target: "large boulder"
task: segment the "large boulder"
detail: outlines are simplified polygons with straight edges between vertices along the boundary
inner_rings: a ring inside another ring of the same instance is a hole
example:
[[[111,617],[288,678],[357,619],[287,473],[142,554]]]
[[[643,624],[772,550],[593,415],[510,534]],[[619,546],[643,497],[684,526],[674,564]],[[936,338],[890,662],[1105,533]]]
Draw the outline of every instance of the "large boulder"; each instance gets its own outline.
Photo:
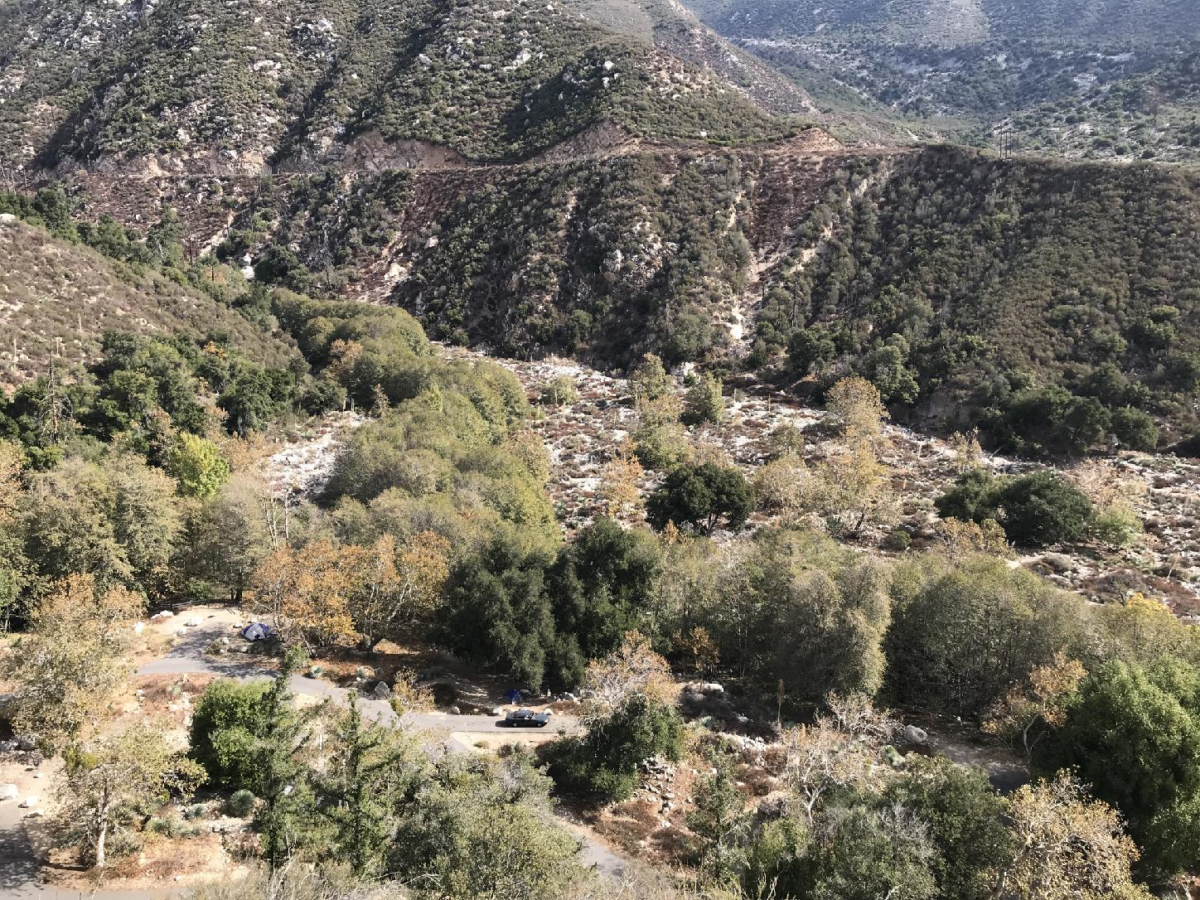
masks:
[[[927,732],[920,728],[913,725],[906,725],[903,730],[902,735],[905,743],[911,745],[923,746],[927,744],[929,740]]]
[[[0,801],[13,800],[19,796],[19,791],[16,785],[11,783],[0,784]]]
[[[391,695],[391,689],[385,682],[381,681],[376,684],[376,685],[372,692],[373,695],[376,699],[385,700],[389,699]]]

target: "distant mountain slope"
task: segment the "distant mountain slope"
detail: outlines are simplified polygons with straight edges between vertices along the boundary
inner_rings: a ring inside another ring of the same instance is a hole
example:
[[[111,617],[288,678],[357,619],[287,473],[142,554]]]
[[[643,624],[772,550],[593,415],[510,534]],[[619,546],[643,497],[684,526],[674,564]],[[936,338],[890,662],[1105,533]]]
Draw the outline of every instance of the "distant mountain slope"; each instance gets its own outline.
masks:
[[[738,0],[690,0],[709,25],[787,75],[807,93],[830,121],[845,121],[855,113],[901,132],[907,125],[915,136],[999,147],[1001,130],[1017,150],[1075,158],[1148,158],[1176,162],[1200,159],[1190,140],[1198,109],[1178,89],[1200,33],[1200,4],[1170,0],[881,0],[845,0],[808,4]],[[1174,85],[1158,91],[1158,80]]]
[[[1167,162],[1193,162],[1200,158],[1200,52],[1192,51],[1146,72],[1115,81],[1099,81],[1067,96],[1016,111],[1005,123],[1021,140],[1023,149],[1035,152],[1050,152],[1070,158],[1101,158],[1150,159]]]
[[[156,273],[133,271],[85,247],[57,240],[38,228],[6,219],[0,227],[0,387],[10,387],[46,370],[54,356],[74,362],[96,360],[102,334],[109,329],[167,336],[178,335],[196,339],[222,334],[260,363],[283,366],[296,354],[282,339],[268,335],[239,314],[202,293],[184,287]]]
[[[847,38],[923,45],[961,45],[993,40],[1038,40],[1095,43],[1155,43],[1200,37],[1200,8],[1191,0],[825,0],[816,3],[793,0],[689,0],[689,5],[722,34],[745,38],[818,36],[831,40]]]
[[[811,99],[793,82],[752,55],[735,47],[704,25],[677,0],[568,0],[568,7],[581,10],[584,17],[611,31],[653,44],[698,68],[711,70],[742,92],[761,108],[776,114],[812,113],[814,109]]]
[[[256,172],[273,163],[319,165],[338,158],[357,137],[379,135],[387,142],[420,141],[479,159],[525,158],[589,128],[610,123],[632,134],[729,142],[781,136],[787,128],[745,98],[753,92],[735,89],[716,68],[689,65],[659,46],[610,31],[582,18],[575,6],[519,0],[412,0],[167,0],[110,8],[79,0],[20,0],[0,8],[0,159],[11,165],[53,167],[76,162],[138,171]],[[791,112],[804,106],[799,89],[781,87],[777,107]],[[746,64],[746,82],[770,77]]]

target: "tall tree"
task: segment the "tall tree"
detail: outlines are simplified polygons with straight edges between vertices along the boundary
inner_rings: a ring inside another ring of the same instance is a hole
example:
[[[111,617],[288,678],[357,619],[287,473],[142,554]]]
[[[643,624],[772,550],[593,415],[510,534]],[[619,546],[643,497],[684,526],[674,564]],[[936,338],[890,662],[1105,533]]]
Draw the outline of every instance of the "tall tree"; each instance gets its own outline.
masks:
[[[54,470],[32,477],[23,501],[27,555],[43,575],[59,578],[78,572],[91,573],[99,586],[121,585],[151,590],[164,578],[183,525],[172,480],[162,472],[129,457],[118,457],[100,465],[73,457]]]
[[[399,546],[391,534],[382,535],[371,547],[344,550],[345,563],[352,571],[355,582],[349,598],[349,611],[364,648],[371,651],[383,639],[396,636],[399,629],[425,619],[431,614],[449,576],[450,543],[436,532],[424,531]]]
[[[746,798],[737,786],[734,765],[728,754],[715,751],[710,757],[713,769],[697,793],[695,809],[688,816],[688,826],[698,840],[701,865],[704,871],[718,883],[734,883],[742,863],[742,844],[751,823],[746,813]]]
[[[333,849],[337,858],[347,860],[356,876],[372,875],[384,864],[387,848],[396,826],[394,808],[405,791],[412,786],[417,774],[409,758],[410,746],[394,728],[365,722],[355,694],[351,693],[349,709],[336,718],[331,736],[331,752],[327,767],[316,779],[316,793],[324,815],[330,820],[333,830]]]
[[[7,632],[14,617],[24,614],[24,591],[30,576],[29,565],[24,551],[19,514],[22,491],[22,455],[17,444],[0,440],[0,633]]]
[[[261,835],[263,856],[273,871],[283,865],[306,840],[312,824],[312,794],[308,770],[303,757],[311,737],[306,718],[293,709],[289,681],[301,663],[302,655],[294,647],[286,656],[274,683],[262,700],[261,735],[255,743],[253,753],[253,791],[262,801],[256,812],[255,823]]]
[[[297,550],[287,545],[275,551],[260,564],[254,575],[256,592],[252,609],[256,614],[269,618],[284,638],[297,640],[310,650],[322,649],[354,637],[355,631],[350,602],[355,590],[354,559],[358,554],[355,548],[339,547],[327,540],[316,540]]]
[[[1062,723],[1034,748],[1034,763],[1042,772],[1075,771],[1099,798],[1115,807],[1126,819],[1130,833],[1142,850],[1142,870],[1158,877],[1192,869],[1200,858],[1200,707],[1200,671],[1179,660],[1165,658],[1146,668],[1115,661],[1098,667],[1082,681],[1077,692],[1066,701]]]
[[[1136,844],[1123,833],[1118,815],[1104,803],[1090,799],[1081,785],[1067,774],[1060,774],[1054,781],[1028,785],[1017,791],[1010,802],[1009,815],[1016,840],[1016,853],[1002,871],[991,897],[995,899],[1013,897],[1023,900],[1149,900],[1150,894],[1132,880],[1131,865],[1139,858]]]
[[[189,521],[181,552],[184,568],[190,575],[226,589],[230,602],[241,603],[246,589],[250,587],[256,570],[273,549],[272,527],[277,521],[278,506],[273,502],[265,485],[251,475],[238,473],[225,485],[218,494],[199,506]]]
[[[735,468],[721,466],[710,462],[697,465],[682,465],[669,474],[666,481],[647,501],[647,519],[654,527],[662,531],[670,522],[681,528],[692,528],[703,534],[710,534],[723,522],[731,531],[739,531],[744,527],[753,509],[753,494],[742,473]]]

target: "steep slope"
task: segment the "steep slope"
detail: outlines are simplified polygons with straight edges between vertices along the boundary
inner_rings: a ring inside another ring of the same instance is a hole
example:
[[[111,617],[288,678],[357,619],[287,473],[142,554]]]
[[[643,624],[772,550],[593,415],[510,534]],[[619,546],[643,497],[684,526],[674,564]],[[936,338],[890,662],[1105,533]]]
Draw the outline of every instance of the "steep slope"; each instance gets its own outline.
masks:
[[[91,249],[57,240],[41,229],[5,218],[0,225],[0,334],[4,335],[0,355],[0,387],[11,387],[46,370],[55,356],[76,363],[96,360],[103,332],[111,330],[199,339],[221,335],[259,362],[283,367],[296,353],[281,338],[267,334],[237,313],[203,293],[186,288],[158,274],[121,267]]]
[[[420,141],[480,159],[525,158],[596,125],[612,123],[632,134],[734,142],[781,135],[785,129],[723,80],[718,72],[690,66],[660,47],[613,33],[581,18],[573,8],[520,0],[418,0],[400,5],[384,0],[173,0],[133,5],[121,14],[77,0],[23,0],[0,11],[6,36],[0,47],[0,118],[11,126],[0,136],[0,158],[8,164],[52,168],[76,163],[132,171],[259,172],[279,163],[293,168],[337,161],[358,138],[381,137],[385,143]]]
[[[954,151],[932,151],[905,158],[890,175],[857,197],[847,193],[814,257],[793,257],[778,268],[758,322],[759,338],[769,347],[788,346],[801,373],[856,367],[879,381],[895,401],[916,402],[932,417],[963,421],[975,410],[997,406],[1028,387],[1061,385],[1107,404],[1136,406],[1187,419],[1195,416],[1195,392],[1200,383],[1200,295],[1194,286],[1200,275],[1200,180],[1193,174],[1154,166],[1066,165],[1027,161],[1003,162]]]
[[[584,17],[609,30],[658,46],[699,69],[710,70],[743,93],[761,108],[776,114],[810,114],[814,112],[812,101],[796,84],[752,55],[735,47],[703,24],[676,0],[575,0],[569,5],[580,9]]]
[[[353,297],[400,305],[417,315],[433,337],[523,358],[565,351],[604,364],[623,365],[650,350],[675,363],[693,361],[766,371],[805,392],[817,392],[841,372],[867,372],[897,409],[958,427],[1028,388],[1055,386],[1182,424],[1194,419],[1200,365],[1200,175],[1155,165],[1062,164],[1029,159],[1009,161],[965,150],[860,151],[835,148],[816,130],[805,138],[735,150],[647,146],[608,156],[506,166],[280,176],[250,186],[234,180],[207,185],[211,205],[233,206],[230,230],[202,209],[192,209],[195,246],[208,244],[231,263],[253,262],[258,278],[315,295]],[[93,175],[87,182],[93,216],[115,192],[112,176]]]
[[[0,8],[0,165],[13,166],[30,163],[74,109],[85,100],[92,78],[91,70],[101,61],[104,48],[121,43],[143,20],[148,3],[100,4],[76,0],[45,2],[41,0],[5,0]]]
[[[1101,81],[1067,97],[1017,111],[1003,124],[1021,137],[1023,147],[1033,152],[1050,152],[1070,158],[1138,158],[1169,162],[1195,161],[1200,154],[1200,53],[1193,51],[1142,74],[1111,82]]]

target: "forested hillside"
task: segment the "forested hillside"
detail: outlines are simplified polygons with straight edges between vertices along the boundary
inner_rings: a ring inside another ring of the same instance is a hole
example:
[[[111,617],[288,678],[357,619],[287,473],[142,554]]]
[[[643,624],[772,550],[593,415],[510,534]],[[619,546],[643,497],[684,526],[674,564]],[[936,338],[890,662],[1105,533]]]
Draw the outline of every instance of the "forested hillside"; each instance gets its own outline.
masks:
[[[1200,35],[1200,11],[1185,0],[967,0],[946,4],[937,0],[902,0],[884,3],[879,0],[834,0],[816,5],[788,2],[749,3],[742,0],[695,0],[690,5],[715,22],[728,23],[722,29],[743,36],[827,35],[834,38],[851,37],[857,40],[882,39],[899,43],[948,45],[977,43],[994,39],[1043,39],[1062,43],[1124,41],[1132,43],[1155,43]]]
[[[1194,167],[1198,12],[1179,0],[841,0],[820,4],[696,0],[703,19],[670,0],[0,0],[0,900],[50,893],[213,900],[1143,900],[1194,893],[1200,870],[1200,174]],[[933,140],[941,134],[986,145],[1008,128],[1003,153]]]
[[[283,177],[261,182],[251,194],[217,190],[233,208],[230,230],[192,236],[233,266],[251,262],[258,280],[317,295],[367,297],[400,305],[417,315],[436,338],[523,358],[569,352],[603,365],[625,366],[645,352],[660,353],[670,364],[696,362],[769,373],[811,395],[852,369],[865,367],[894,408],[940,428],[982,423],[981,412],[1026,389],[1060,387],[1118,409],[1137,408],[1178,429],[1190,424],[1200,348],[1196,324],[1196,182],[1190,173],[1151,166],[1067,165],[1027,160],[1008,162],[969,151],[941,149],[885,154],[828,151],[817,132],[790,143],[756,150],[627,152],[598,165],[588,160],[509,169]],[[105,208],[107,181],[94,177],[77,196],[86,207]]]

